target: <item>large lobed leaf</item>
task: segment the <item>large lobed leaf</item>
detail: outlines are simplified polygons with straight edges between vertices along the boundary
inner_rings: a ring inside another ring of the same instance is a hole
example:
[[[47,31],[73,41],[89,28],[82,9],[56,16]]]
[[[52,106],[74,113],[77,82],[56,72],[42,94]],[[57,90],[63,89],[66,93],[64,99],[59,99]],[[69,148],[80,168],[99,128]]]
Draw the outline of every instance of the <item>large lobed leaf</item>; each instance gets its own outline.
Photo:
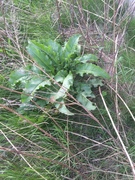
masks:
[[[96,108],[95,104],[94,106],[93,103],[88,99],[87,99],[85,95],[81,93],[80,93],[77,95],[77,99],[84,107],[85,108],[89,111],[97,109]]]
[[[12,86],[16,86],[14,85],[18,83],[19,82],[21,82],[22,83],[26,81],[31,74],[31,73],[23,68],[21,68],[17,70],[12,72],[10,75],[9,82]]]
[[[76,59],[83,63],[87,63],[88,62],[92,63],[93,62],[97,62],[98,61],[98,57],[92,54],[87,54],[82,56],[78,58],[76,58]]]
[[[58,65],[57,58],[57,53],[54,51],[53,50],[50,46],[46,46],[42,44],[32,41],[29,41],[29,43],[27,47],[27,50],[33,59],[39,66],[43,68],[49,73],[49,72],[54,73],[54,65],[56,66]]]
[[[92,84],[88,82],[79,82],[77,83],[76,81],[75,86],[75,88],[77,92],[79,92],[83,94],[87,97],[89,97],[94,98],[95,96],[93,93],[92,88]]]
[[[44,78],[39,76],[35,76],[33,77],[28,81],[27,82],[25,86],[24,93],[26,94],[22,94],[21,99],[22,99],[22,103],[26,103],[30,101],[33,97],[35,92],[42,87],[45,87],[46,85],[50,86],[51,84],[50,80]]]
[[[21,86],[21,87],[23,90],[23,94],[21,95],[21,99],[23,103],[27,103],[28,102],[32,99],[35,92],[42,87],[49,85],[50,87],[51,83],[50,80],[46,78],[46,76],[42,74],[42,72],[35,66],[29,65],[24,68],[19,68],[21,69],[16,70],[11,73],[9,81],[12,86],[13,86],[19,82],[20,82]]]
[[[27,66],[23,68],[23,67],[19,69],[14,71],[10,74],[9,83],[13,86],[19,82],[25,86],[26,82],[27,81],[33,76],[35,75],[42,76],[42,74],[41,70],[36,67],[37,66],[31,65],[27,65]]]
[[[70,88],[71,85],[72,87],[73,83],[73,76],[71,72],[66,76],[66,77],[63,82],[63,83],[61,87],[58,91],[58,92],[52,97],[56,100],[60,98],[64,98],[66,95],[66,94]]]
[[[95,77],[99,77],[97,76],[107,79],[109,79],[109,74],[104,70],[100,67],[94,64],[88,63],[84,64],[79,64],[76,68],[76,73],[79,74],[81,75],[79,76],[83,76],[85,74],[91,74],[95,76]]]
[[[72,85],[73,85],[73,76],[71,72],[64,78],[63,83],[61,87],[56,94],[52,97],[54,101],[58,99],[59,102],[60,100],[60,103],[55,103],[55,107],[59,110],[58,111],[67,115],[74,115],[73,113],[68,110],[65,104],[64,99],[67,95],[67,93]]]

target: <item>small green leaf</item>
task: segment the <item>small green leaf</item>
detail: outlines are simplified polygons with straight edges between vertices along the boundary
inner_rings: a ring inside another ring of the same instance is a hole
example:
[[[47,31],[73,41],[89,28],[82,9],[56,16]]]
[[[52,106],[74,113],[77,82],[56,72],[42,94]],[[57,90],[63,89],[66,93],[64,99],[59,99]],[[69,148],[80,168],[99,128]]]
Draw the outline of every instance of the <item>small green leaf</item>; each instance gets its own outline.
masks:
[[[74,115],[73,113],[68,110],[64,103],[64,101],[61,101],[59,105],[58,103],[54,105],[56,106],[55,107],[59,110],[58,111],[66,115],[71,115],[69,116]]]
[[[79,74],[81,75],[79,76],[83,76],[85,74],[91,74],[95,76],[95,77],[99,76],[103,78],[107,78],[106,79],[110,78],[108,73],[100,67],[91,63],[88,63],[84,64],[79,64],[76,69],[76,73]]]
[[[97,109],[96,108],[96,106],[94,106],[92,102],[88,100],[84,94],[80,93],[77,95],[77,100],[89,111]]]
[[[92,85],[92,86],[96,88],[96,87],[101,86],[103,86],[102,80],[98,78],[92,78],[94,79],[89,79],[91,80],[87,81],[87,83]]]
[[[75,53],[81,53],[77,51],[79,50],[80,52],[80,47],[78,43],[79,39],[81,36],[82,35],[76,34],[71,37],[69,39],[67,43],[65,43],[65,45],[63,49],[63,55],[62,53],[63,58],[68,58],[69,60],[69,57],[73,55]]]
[[[57,82],[61,82],[62,84],[64,80],[67,75],[67,72],[63,70],[61,70],[55,75],[54,80]]]
[[[50,39],[49,39],[45,41],[45,45],[48,46],[50,46],[52,50],[56,52],[57,54],[61,54],[62,48],[62,46],[58,43],[57,42]]]
[[[107,92],[106,91],[102,91],[102,93],[103,97],[107,96]]]

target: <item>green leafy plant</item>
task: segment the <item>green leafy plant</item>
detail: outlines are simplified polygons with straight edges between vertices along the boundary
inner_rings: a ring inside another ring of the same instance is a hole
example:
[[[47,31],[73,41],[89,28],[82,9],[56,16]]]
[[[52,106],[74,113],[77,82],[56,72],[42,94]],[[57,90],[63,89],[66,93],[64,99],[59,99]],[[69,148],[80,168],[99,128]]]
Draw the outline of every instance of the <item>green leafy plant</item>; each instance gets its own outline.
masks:
[[[58,43],[52,40],[46,40],[44,44],[39,43],[34,41],[30,41],[27,47],[27,51],[33,59],[33,63],[29,64],[25,67],[21,67],[20,69],[16,70],[11,73],[9,82],[13,86],[17,85],[23,89],[23,92],[21,96],[21,100],[24,106],[29,106],[31,100],[36,101],[40,106],[44,106],[49,107],[49,105],[53,106],[57,108],[59,112],[69,115],[73,115],[73,113],[68,110],[66,104],[70,100],[69,93],[74,97],[88,110],[93,110],[97,107],[90,101],[90,98],[95,98],[92,88],[97,86],[102,85],[101,78],[109,78],[109,75],[101,68],[95,64],[99,59],[94,55],[90,54],[81,55],[81,47],[79,44],[79,39],[81,35],[77,34],[70,37],[67,43],[66,41],[63,47]],[[38,99],[37,96],[44,98],[42,99]]]

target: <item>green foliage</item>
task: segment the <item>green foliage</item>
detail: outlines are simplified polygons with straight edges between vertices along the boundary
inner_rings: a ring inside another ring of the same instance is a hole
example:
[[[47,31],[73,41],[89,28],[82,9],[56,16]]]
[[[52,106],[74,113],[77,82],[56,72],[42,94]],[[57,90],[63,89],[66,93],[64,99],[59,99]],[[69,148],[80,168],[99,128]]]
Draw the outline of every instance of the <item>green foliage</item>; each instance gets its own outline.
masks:
[[[4,48],[0,49],[1,65],[0,70],[0,84],[2,85],[0,89],[0,125],[1,133],[0,140],[1,144],[0,171],[0,179],[15,179],[20,180],[49,179],[54,180],[72,179],[76,180],[91,179],[101,180],[108,179],[133,179],[131,168],[120,144],[107,113],[100,96],[95,93],[95,88],[102,84],[103,72],[100,77],[93,69],[98,60],[96,56],[92,54],[80,55],[80,47],[78,41],[70,58],[66,58],[67,51],[61,55],[65,46],[60,45],[54,41],[46,40],[48,38],[56,39],[58,32],[56,32],[58,24],[61,22],[62,31],[70,36],[72,34],[68,30],[73,28],[82,27],[83,34],[86,38],[89,31],[84,24],[83,17],[88,28],[96,26],[97,32],[94,36],[90,33],[91,38],[97,43],[97,47],[102,50],[107,55],[114,55],[112,43],[111,39],[112,31],[117,34],[123,29],[125,30],[125,23],[128,17],[123,21],[121,14],[116,24],[116,29],[112,28],[113,23],[110,22],[117,12],[117,9],[113,9],[112,0],[109,0],[107,5],[105,1],[97,0],[78,0],[74,1],[64,0],[59,3],[60,7],[60,21],[59,23],[56,15],[53,26],[51,20],[52,14],[55,9],[57,14],[56,0],[8,0],[3,2],[3,10],[1,14],[6,16],[6,23],[1,23],[1,29],[3,33],[6,28],[8,37],[4,41]],[[134,84],[135,80],[134,35],[134,29],[133,24],[129,24],[124,41],[124,46],[128,49],[122,47],[118,51],[119,58],[115,64],[118,69],[117,79],[118,81],[118,92],[125,101],[129,107],[131,112],[135,115]],[[108,88],[103,89],[102,93],[112,118],[133,162],[135,162],[135,141],[134,134],[135,124],[128,110],[118,98],[118,105],[114,96],[117,95]],[[23,91],[22,98],[23,101],[21,106],[20,104],[20,95],[7,89],[6,91],[2,86],[8,87],[7,82],[8,76],[12,69],[16,69],[21,63],[22,58],[18,52],[22,51],[25,60],[26,54],[24,50],[28,39],[35,40],[43,44],[32,41],[28,48],[32,52],[33,63],[21,68],[15,72],[10,80],[14,88],[18,88]],[[58,114],[58,111],[51,107],[56,107],[64,113],[72,113],[67,111],[67,102],[72,103],[71,98],[69,98],[68,93],[79,100],[87,110],[95,109],[94,102],[98,108],[94,112],[94,114],[101,124],[101,126],[79,107],[74,106],[74,110],[80,113],[68,117],[62,114]],[[16,111],[19,105],[20,105],[19,112],[25,112],[24,117],[10,112],[5,108]],[[103,37],[104,43],[102,43],[100,29],[104,34],[104,29],[107,36]],[[91,44],[85,43],[82,37],[82,44],[84,44],[84,48],[89,46],[91,49]],[[15,46],[20,42],[20,50]],[[107,11],[103,12],[106,5],[108,7]],[[38,105],[45,108],[38,110]],[[119,108],[119,114],[116,113],[116,108]],[[81,70],[77,72],[79,66],[81,66]],[[78,8],[77,1],[82,9]],[[82,71],[87,67],[87,72]],[[104,130],[107,129],[111,136]],[[65,106],[60,105],[65,102]],[[49,114],[45,113],[48,109]],[[60,144],[65,146],[61,148]],[[45,53],[50,50],[49,54]],[[27,120],[31,121],[30,125]],[[16,152],[14,147],[19,151]],[[69,43],[71,47],[73,43]],[[36,101],[35,105],[32,101]],[[6,105],[4,109],[2,105]],[[40,129],[35,126],[36,124]],[[96,97],[96,100],[92,99]],[[98,37],[99,43],[97,42]],[[37,171],[36,173],[33,168]]]
[[[10,145],[8,141],[7,142],[5,138],[1,133],[0,139],[1,144],[2,142],[3,150],[2,147],[0,151],[1,155],[0,164],[1,168],[0,172],[0,179],[4,180],[5,179],[14,179],[21,180],[25,179],[29,180],[38,179],[43,179],[39,174],[41,174],[46,179],[52,179],[50,180],[60,179],[61,171],[63,168],[59,163],[61,160],[65,158],[67,152],[62,150],[55,142],[51,141],[49,137],[43,135],[43,133],[38,130],[33,126],[29,126],[29,123],[20,118],[16,115],[5,110],[1,109],[0,118],[0,128],[6,135],[8,138],[12,139],[12,143],[19,149],[23,146],[23,150],[27,150],[27,153],[34,151],[39,153],[37,154],[33,153],[33,156],[27,156],[23,155],[27,162],[39,173],[38,175],[37,173],[32,170],[25,161],[23,161],[20,155],[15,155],[13,151],[11,149],[11,152],[5,150],[4,147],[10,147]],[[37,119],[36,123],[39,123],[43,121],[39,115],[39,114],[31,112],[30,116],[25,116],[25,119],[30,120],[35,123],[34,119]],[[55,134],[57,138],[61,137],[62,139],[63,135],[61,131],[61,133],[55,130],[54,125],[53,123],[49,122],[49,119],[48,122],[52,125],[51,128],[51,133]],[[65,167],[64,166],[65,169],[63,170],[66,174],[71,170]],[[47,129],[47,127],[46,127],[48,123],[44,123],[44,129],[48,130]],[[57,161],[52,163],[51,160],[52,160],[54,159]],[[43,120],[47,122],[47,119]]]
[[[0,75],[0,85],[4,84],[5,81],[5,77],[1,74]]]
[[[128,44],[129,46],[135,48],[135,18],[133,18],[129,23],[127,29],[127,35],[126,33],[127,37],[126,35],[127,41],[129,41]]]
[[[104,8],[104,2],[100,0],[96,0],[96,2],[93,0],[80,0],[78,1],[72,1],[72,2],[69,6],[65,6],[65,4],[61,5],[60,14],[60,20],[62,24],[62,27],[69,27],[74,25],[76,27],[78,23],[78,20],[81,24],[83,20],[84,19],[82,18],[87,19],[89,16],[89,22],[92,23],[94,21],[103,22],[103,18],[99,18],[103,16]],[[65,1],[69,2],[67,0]],[[81,10],[81,14],[80,12]],[[89,13],[90,11],[90,15]],[[83,18],[82,17],[83,14]]]
[[[52,40],[46,40],[45,44],[41,44],[37,42],[33,41],[29,41],[28,45],[27,50],[33,59],[34,60],[33,64],[29,64],[25,67],[21,67],[21,68],[11,73],[9,82],[14,86],[17,85],[23,89],[23,93],[21,96],[22,103],[26,104],[33,100],[39,91],[39,90],[43,90],[40,93],[45,100],[46,104],[45,105],[51,104],[57,108],[60,112],[69,115],[73,115],[73,113],[68,110],[66,106],[67,99],[68,95],[68,91],[72,95],[88,110],[93,110],[97,107],[88,99],[90,98],[94,98],[94,95],[92,91],[92,88],[102,84],[101,80],[97,77],[105,78],[109,78],[109,76],[102,68],[92,63],[98,61],[97,57],[93,55],[89,54],[81,56],[81,50],[80,46],[78,42],[81,35],[76,34],[69,39],[63,46]]]
[[[55,4],[56,3],[52,0],[53,1],[47,0],[39,0],[41,1],[33,0],[14,0],[14,7],[18,9],[16,12],[16,21],[19,21],[19,29],[21,37],[21,40],[23,47],[26,46],[27,41],[29,38],[32,39],[43,39],[43,37],[48,37],[46,38],[53,37],[55,38],[57,33],[56,31],[57,30],[52,28],[52,24],[51,19],[52,8]]]

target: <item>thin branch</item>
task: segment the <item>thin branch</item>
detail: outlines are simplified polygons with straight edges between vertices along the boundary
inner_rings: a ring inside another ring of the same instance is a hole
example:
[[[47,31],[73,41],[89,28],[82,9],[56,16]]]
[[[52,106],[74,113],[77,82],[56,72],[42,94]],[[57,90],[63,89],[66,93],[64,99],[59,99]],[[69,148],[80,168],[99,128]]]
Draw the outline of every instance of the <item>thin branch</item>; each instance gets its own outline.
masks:
[[[99,92],[102,100],[105,108],[109,117],[113,127],[117,135],[120,142],[125,153],[125,155],[126,155],[131,167],[134,179],[135,180],[135,169],[134,164],[130,156],[129,155],[128,151],[127,150],[121,137],[116,127],[112,117],[110,113],[106,103],[102,94],[101,89],[99,86]]]

